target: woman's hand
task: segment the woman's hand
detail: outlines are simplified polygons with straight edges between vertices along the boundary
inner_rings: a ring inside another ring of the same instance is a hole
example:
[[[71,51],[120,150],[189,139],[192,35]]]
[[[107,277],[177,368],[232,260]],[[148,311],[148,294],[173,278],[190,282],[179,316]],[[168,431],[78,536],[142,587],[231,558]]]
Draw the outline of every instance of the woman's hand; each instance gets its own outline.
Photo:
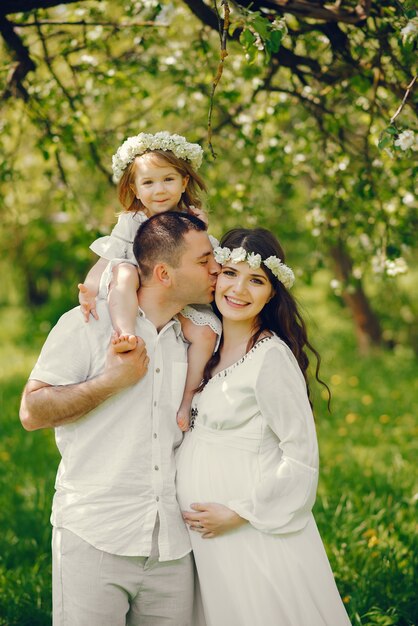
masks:
[[[239,516],[236,512],[221,504],[215,503],[196,503],[191,505],[192,511],[183,511],[183,518],[191,530],[201,533],[203,538],[211,538],[219,536],[227,532],[235,529],[247,523],[247,520]]]

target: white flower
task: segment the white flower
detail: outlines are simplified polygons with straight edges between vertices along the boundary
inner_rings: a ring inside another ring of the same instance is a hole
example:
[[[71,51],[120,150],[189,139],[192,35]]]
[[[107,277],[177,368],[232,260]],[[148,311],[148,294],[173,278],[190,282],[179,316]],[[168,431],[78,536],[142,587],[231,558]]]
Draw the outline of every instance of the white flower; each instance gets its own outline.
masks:
[[[240,247],[233,250],[232,251],[230,255],[230,261],[233,263],[239,263],[245,261],[246,259],[247,252],[246,251],[243,247]]]
[[[385,262],[385,269],[388,276],[395,276],[406,273],[408,270],[408,265],[402,257],[399,257],[395,259],[387,259]]]
[[[415,144],[416,143],[414,131],[410,130],[406,130],[399,134],[398,138],[395,140],[394,145],[399,147],[404,151],[412,147],[414,150],[416,149]]]
[[[227,260],[229,260],[231,252],[230,248],[224,247],[216,247],[213,251],[214,257],[217,263],[221,265],[225,264]]]
[[[263,262],[286,288],[290,288],[294,283],[295,277],[293,271],[281,261],[278,257],[272,256],[263,261],[261,255],[253,252],[247,252],[243,247],[239,247],[232,250],[226,247],[217,247],[213,250],[214,258],[219,264],[224,265],[228,260],[232,263],[238,263],[246,261],[251,269],[258,269]]]
[[[161,131],[155,134],[140,133],[136,136],[130,137],[120,146],[115,154],[112,158],[113,179],[116,184],[120,180],[127,165],[133,161],[135,157],[143,154],[148,151],[156,150],[171,151],[178,158],[189,161],[194,169],[198,169],[202,163],[203,155],[203,151],[200,145],[195,143],[190,143],[182,136],[175,134],[171,134],[166,131]]]
[[[264,260],[264,264],[273,272],[273,274],[277,275],[276,273],[278,272],[281,265],[282,265],[281,260],[280,258],[273,256],[271,256]]]
[[[248,264],[251,269],[257,269],[260,267],[262,259],[260,254],[257,254],[253,252],[249,253],[248,252],[247,258],[247,260],[246,258]]]
[[[270,269],[274,276],[287,288],[291,288],[294,283],[295,277],[292,269],[280,261],[282,260],[277,257],[271,256],[264,260],[264,265]]]
[[[402,40],[404,44],[414,41],[418,34],[418,17],[412,18],[400,32],[402,37]]]
[[[84,54],[80,57],[80,61],[88,65],[97,66],[98,62],[96,58],[94,56],[86,54]]]

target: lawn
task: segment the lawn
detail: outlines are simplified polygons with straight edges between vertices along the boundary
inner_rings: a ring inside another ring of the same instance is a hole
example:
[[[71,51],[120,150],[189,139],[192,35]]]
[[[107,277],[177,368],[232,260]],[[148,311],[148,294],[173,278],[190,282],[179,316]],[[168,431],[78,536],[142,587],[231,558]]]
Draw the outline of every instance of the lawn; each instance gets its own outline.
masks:
[[[320,276],[313,286],[299,290],[298,296],[307,314],[312,340],[321,353],[323,360],[322,375],[333,390],[332,413],[328,413],[320,390],[316,390],[316,418],[321,455],[321,474],[315,514],[336,578],[339,589],[354,626],[410,626],[416,624],[417,608],[415,603],[414,562],[415,511],[418,491],[416,483],[417,429],[415,421],[418,393],[417,363],[411,350],[399,347],[392,351],[377,351],[361,359],[357,353],[349,318],[337,301],[325,301],[325,278]],[[50,535],[49,514],[58,457],[52,431],[25,433],[17,419],[20,394],[40,347],[39,338],[28,339],[25,320],[20,309],[0,309],[1,433],[0,454],[0,626],[50,625]]]

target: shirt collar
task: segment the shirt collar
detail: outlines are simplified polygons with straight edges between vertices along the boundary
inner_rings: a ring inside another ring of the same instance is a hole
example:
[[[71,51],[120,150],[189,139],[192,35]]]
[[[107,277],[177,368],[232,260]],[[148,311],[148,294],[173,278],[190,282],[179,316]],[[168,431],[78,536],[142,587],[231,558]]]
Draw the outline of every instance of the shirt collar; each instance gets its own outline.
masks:
[[[172,319],[168,321],[164,328],[168,328],[169,326],[173,326],[177,339],[179,336],[183,339],[181,324],[177,316],[178,315],[172,317]],[[146,314],[138,304],[138,314],[140,318],[146,319],[149,321],[146,315]]]

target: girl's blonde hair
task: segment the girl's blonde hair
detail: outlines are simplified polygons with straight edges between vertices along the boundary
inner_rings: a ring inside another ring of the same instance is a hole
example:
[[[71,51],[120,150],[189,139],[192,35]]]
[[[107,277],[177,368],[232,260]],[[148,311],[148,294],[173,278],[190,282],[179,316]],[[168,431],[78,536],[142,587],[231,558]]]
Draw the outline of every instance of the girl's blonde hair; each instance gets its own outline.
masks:
[[[143,153],[155,156],[154,162],[158,167],[161,161],[164,161],[175,168],[182,177],[189,177],[186,188],[181,197],[178,207],[173,207],[174,209],[188,213],[190,207],[200,208],[202,205],[199,195],[199,191],[206,192],[207,188],[203,180],[194,169],[191,164],[184,160],[175,156],[171,151],[155,150]],[[118,198],[126,212],[133,212],[142,211],[147,215],[147,209],[135,195],[135,164],[136,158],[126,168],[118,185]]]

